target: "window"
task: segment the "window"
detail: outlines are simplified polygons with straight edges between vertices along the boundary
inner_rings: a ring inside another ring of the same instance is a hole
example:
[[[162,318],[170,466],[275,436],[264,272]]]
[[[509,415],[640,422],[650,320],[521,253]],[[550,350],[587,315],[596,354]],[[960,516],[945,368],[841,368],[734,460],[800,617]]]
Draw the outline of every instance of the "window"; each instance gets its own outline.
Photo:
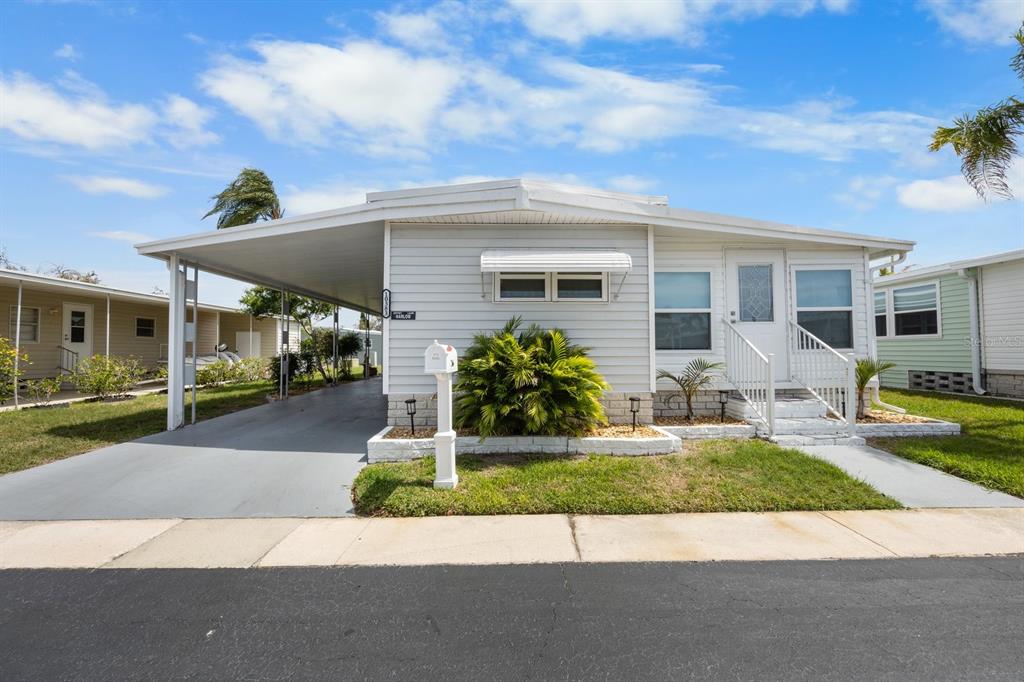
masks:
[[[739,318],[741,322],[770,322],[774,321],[773,267],[770,263],[761,265],[738,265],[739,307]]]
[[[851,269],[808,270],[795,271],[797,323],[811,333],[833,348],[852,349],[853,343],[852,312],[852,282]]]
[[[874,301],[875,331],[876,337],[883,337],[887,336],[887,295],[886,291],[874,292]]]
[[[495,273],[495,290],[496,294],[495,301],[544,301],[549,300],[548,283],[549,279],[545,273]]]
[[[936,284],[921,285],[892,290],[893,305],[894,336],[934,335],[939,333],[938,322],[938,293]]]
[[[518,302],[585,301],[600,302],[607,301],[608,278],[606,273],[591,272],[587,273],[495,273],[494,280],[495,302]]]
[[[81,310],[72,310],[70,314],[70,341],[73,343],[85,343],[86,319],[86,312]]]
[[[711,273],[706,271],[655,272],[655,346],[657,350],[711,350]]]
[[[40,309],[35,307],[21,307],[21,324],[20,343],[35,343],[39,342],[40,317]],[[17,305],[10,306],[9,321],[9,334],[12,341],[15,339],[17,322]]]
[[[151,338],[155,337],[155,319],[151,318],[144,318],[136,317],[136,328],[135,333],[136,337],[140,337]]]
[[[568,274],[563,273],[555,275],[555,300],[581,300],[602,301],[607,300],[606,289],[607,276],[602,273],[578,273]]]

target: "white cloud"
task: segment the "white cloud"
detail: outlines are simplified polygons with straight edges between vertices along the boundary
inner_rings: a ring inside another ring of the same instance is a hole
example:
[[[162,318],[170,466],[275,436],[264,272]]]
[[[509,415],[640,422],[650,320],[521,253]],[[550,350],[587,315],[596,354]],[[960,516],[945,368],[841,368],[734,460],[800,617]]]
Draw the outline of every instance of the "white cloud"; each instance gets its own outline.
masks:
[[[143,233],[130,231],[114,230],[109,231],[105,231],[89,232],[90,236],[116,241],[122,241],[134,244],[154,240],[151,236]]]
[[[271,41],[252,44],[258,59],[222,58],[217,66],[201,75],[200,82],[207,93],[222,100],[261,127],[269,137],[313,144],[325,144],[332,135],[343,135],[364,148],[383,141],[385,149],[422,148],[430,144],[429,131],[460,79],[459,68],[436,59],[413,57],[400,50],[371,42],[351,42],[339,48],[314,43]]]
[[[212,112],[201,107],[191,100],[178,94],[174,94],[168,97],[163,104],[163,120],[168,127],[165,136],[172,145],[179,148],[208,145],[216,142],[220,139],[218,135],[204,128],[212,116]]]
[[[655,183],[652,179],[629,174],[608,178],[608,184],[611,188],[630,193],[645,193],[649,192],[655,187]]]
[[[896,177],[886,176],[858,176],[851,179],[845,190],[832,196],[840,203],[859,211],[865,211],[873,209],[892,189],[899,181]]]
[[[73,145],[92,150],[129,145],[146,140],[158,118],[148,107],[136,104],[112,104],[94,88],[90,88],[75,73],[73,79],[65,79],[65,90],[71,85],[77,91],[65,94],[22,73],[15,73],[12,77],[0,76],[0,100],[3,104],[3,114],[0,118],[0,128],[6,129],[25,140]]]
[[[293,185],[287,187],[282,199],[282,204],[287,215],[299,215],[350,206],[364,203],[366,193],[378,190],[368,186],[340,181],[302,189]]]
[[[444,49],[448,44],[449,37],[442,24],[442,20],[434,11],[420,14],[384,13],[377,15],[382,27],[387,34],[399,42],[414,48]]]
[[[148,199],[158,198],[165,195],[169,192],[168,188],[129,178],[113,176],[72,176],[65,178],[82,191],[91,194],[122,194],[133,198]]]
[[[1024,19],[1024,2],[1017,0],[923,0],[923,8],[932,15],[944,29],[970,43],[1007,45],[1013,43],[1013,37]]]
[[[564,0],[557,2],[539,2],[535,0],[510,0],[510,4],[519,12],[528,29],[535,35],[577,45],[590,38],[615,38],[628,40],[669,39],[691,44],[702,43],[704,27],[709,23],[730,20],[741,20],[775,13],[800,16],[821,7],[830,12],[846,11],[848,0],[725,0]]]
[[[66,43],[52,53],[55,58],[66,59],[72,61],[76,61],[81,58],[81,55],[72,44]]]
[[[959,174],[931,180],[917,180],[900,186],[897,190],[898,201],[906,207],[918,210],[934,212],[955,212],[983,207],[984,202]]]
[[[694,73],[701,74],[720,74],[725,72],[725,68],[723,65],[711,63],[695,63],[686,65],[686,69]]]

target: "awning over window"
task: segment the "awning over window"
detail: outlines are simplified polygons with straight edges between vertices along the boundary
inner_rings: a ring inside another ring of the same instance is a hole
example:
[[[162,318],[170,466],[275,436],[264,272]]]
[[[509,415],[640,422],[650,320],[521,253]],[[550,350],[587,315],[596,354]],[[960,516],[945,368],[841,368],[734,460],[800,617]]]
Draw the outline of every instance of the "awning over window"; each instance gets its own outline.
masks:
[[[614,272],[625,273],[632,268],[631,255],[619,251],[573,250],[550,251],[527,249],[514,249],[512,250],[486,250],[482,252],[480,262],[481,272]]]

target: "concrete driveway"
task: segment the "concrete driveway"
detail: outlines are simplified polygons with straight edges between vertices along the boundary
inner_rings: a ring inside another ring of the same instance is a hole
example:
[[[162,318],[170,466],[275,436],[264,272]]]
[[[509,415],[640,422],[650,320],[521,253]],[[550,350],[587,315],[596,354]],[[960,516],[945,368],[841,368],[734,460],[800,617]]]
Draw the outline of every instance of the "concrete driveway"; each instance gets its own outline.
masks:
[[[353,514],[349,486],[365,462],[365,441],[386,424],[386,403],[380,379],[350,383],[212,419],[171,432],[166,432],[0,477],[0,520],[291,517],[335,517]]]

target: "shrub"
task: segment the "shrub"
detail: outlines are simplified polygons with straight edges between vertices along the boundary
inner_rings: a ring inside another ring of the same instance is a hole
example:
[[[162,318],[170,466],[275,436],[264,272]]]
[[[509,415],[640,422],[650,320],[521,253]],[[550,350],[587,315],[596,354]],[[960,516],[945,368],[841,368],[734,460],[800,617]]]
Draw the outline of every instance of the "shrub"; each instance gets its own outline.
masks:
[[[79,392],[101,398],[126,396],[131,389],[144,377],[145,371],[134,358],[107,357],[103,355],[95,355],[91,357],[81,360],[71,378]]]
[[[0,336],[0,405],[5,402],[13,396],[15,383],[23,373],[24,365],[30,364],[27,354],[22,353],[16,372],[15,367],[15,361],[16,355],[13,341],[4,336]]]
[[[287,354],[289,359],[287,367],[288,370],[287,379],[290,384],[293,381],[297,373],[301,360],[296,353]],[[269,359],[268,375],[270,379],[276,381],[280,375],[281,355],[276,355]]]
[[[482,437],[494,435],[579,435],[607,421],[599,398],[609,386],[597,371],[585,348],[572,344],[561,330],[543,330],[536,324],[519,333],[520,320],[517,316],[496,332],[478,334],[460,362],[456,386],[455,419],[457,427],[474,429]]]
[[[233,380],[231,364],[224,360],[217,360],[217,361],[198,367],[196,374],[196,381],[197,385],[207,385],[227,382]]]
[[[38,405],[45,406],[49,404],[54,394],[60,391],[61,386],[61,382],[60,378],[54,377],[48,377],[35,380],[30,380],[25,382],[25,390],[27,395]]]
[[[243,359],[232,367],[234,379],[241,382],[254,382],[263,380],[268,377],[268,363],[264,358],[258,357],[251,357]]]

